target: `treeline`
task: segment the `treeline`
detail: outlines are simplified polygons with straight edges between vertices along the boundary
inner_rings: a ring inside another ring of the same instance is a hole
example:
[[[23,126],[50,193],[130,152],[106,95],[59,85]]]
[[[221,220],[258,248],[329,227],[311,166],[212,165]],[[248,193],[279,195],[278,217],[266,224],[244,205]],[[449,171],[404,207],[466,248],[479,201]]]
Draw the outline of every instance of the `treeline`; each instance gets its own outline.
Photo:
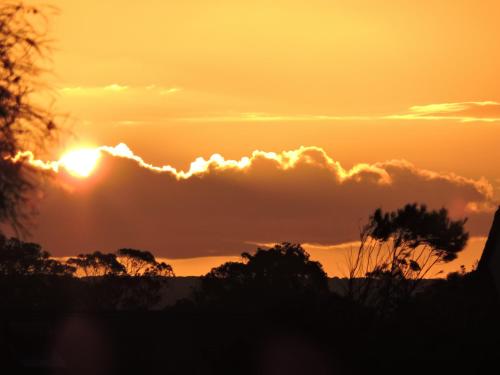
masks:
[[[450,220],[445,210],[429,211],[424,206],[408,205],[399,210],[387,213],[376,210],[361,231],[361,244],[347,261],[351,275],[345,280],[345,293],[336,293],[329,290],[327,276],[320,263],[313,260],[300,244],[282,243],[267,249],[258,248],[254,253],[243,253],[241,261],[223,263],[202,277],[191,298],[179,300],[172,306],[161,302],[166,293],[175,292],[168,287],[175,273],[167,264],[158,261],[147,251],[124,249],[111,253],[92,252],[64,260],[54,259],[38,245],[0,236],[0,320],[4,327],[0,334],[13,352],[23,352],[15,343],[18,337],[29,337],[38,352],[51,349],[59,334],[63,343],[55,347],[65,360],[65,373],[102,373],[102,360],[87,361],[88,346],[82,347],[80,342],[87,339],[87,329],[112,341],[112,373],[126,373],[133,369],[141,373],[205,373],[222,374],[289,373],[362,374],[371,372],[420,374],[430,368],[439,373],[486,373],[497,360],[500,336],[487,333],[500,332],[500,303],[494,285],[478,271],[453,273],[422,288],[434,265],[454,259],[468,241],[463,222]],[[49,327],[63,325],[63,331],[54,337]],[[277,373],[260,370],[283,365]],[[24,367],[18,363],[11,366],[11,374]]]
[[[16,310],[29,311],[34,310],[85,311],[140,310],[155,308],[161,298],[161,289],[166,285],[168,278],[173,277],[174,273],[170,265],[156,260],[153,254],[147,251],[124,248],[112,253],[93,252],[66,259],[55,259],[37,243],[24,242],[16,238],[10,238],[0,235],[0,301],[2,310]]]
[[[0,233],[0,276],[83,276],[87,277],[110,276],[147,276],[168,277],[175,276],[171,266],[163,262],[158,262],[152,253],[148,251],[125,248],[119,250],[115,253],[103,253],[99,251],[83,254],[63,260],[53,258],[50,253],[42,249],[39,244],[21,241],[17,238],[8,238]]]
[[[87,346],[81,347],[79,341],[87,339],[85,331],[98,328],[97,333],[112,341],[113,356],[113,373],[126,373],[132,369],[142,373],[159,373],[168,370],[173,373],[254,374],[269,366],[284,366],[280,373],[362,374],[371,372],[420,374],[430,368],[439,373],[485,373],[497,360],[499,344],[497,336],[487,333],[499,331],[500,308],[495,288],[477,272],[458,272],[412,294],[405,294],[409,288],[413,289],[415,280],[399,278],[400,272],[376,278],[370,274],[363,279],[347,279],[346,293],[342,295],[329,291],[327,277],[320,263],[312,260],[299,244],[283,243],[270,248],[242,254],[242,262],[226,262],[203,276],[192,298],[167,307],[161,305],[162,289],[172,277],[157,276],[155,262],[127,264],[120,253],[90,256],[87,277],[74,277],[81,269],[67,271],[66,267],[78,267],[64,262],[52,262],[49,256],[33,244],[23,244],[41,255],[35,262],[6,266],[4,256],[1,260],[3,275],[0,279],[0,314],[5,326],[19,327],[0,331],[12,347],[23,334],[33,339],[38,351],[51,349],[53,341],[49,327],[70,324],[83,325],[83,332],[71,330],[57,349],[65,359],[66,373],[99,373],[103,362],[88,362],[98,367],[84,372],[75,369],[87,368]],[[361,298],[355,293],[368,291],[367,282],[371,285],[370,298]],[[94,265],[96,257],[114,265]],[[29,326],[27,334],[21,332],[25,325]],[[300,367],[296,373],[284,370]],[[88,256],[79,256],[80,261]]]
[[[193,291],[192,298],[179,301],[173,309],[196,310],[263,311],[286,305],[295,305],[307,308],[335,300],[370,309],[381,316],[387,316],[409,304],[423,291],[426,277],[432,276],[436,265],[454,260],[467,244],[468,234],[464,229],[465,220],[450,220],[447,210],[428,210],[425,205],[409,204],[393,212],[374,211],[360,232],[360,244],[345,261],[348,271],[344,292],[339,295],[329,290],[327,276],[320,263],[312,260],[300,244],[282,243],[268,249],[258,248],[254,254],[243,253],[241,262],[228,262],[214,268],[200,279],[200,287]],[[165,308],[160,302],[167,291],[168,281],[175,275],[171,265],[158,261],[150,251],[124,248],[112,253],[92,252],[65,259],[54,259],[38,245],[0,235],[0,275],[2,290],[3,309],[141,310]],[[466,273],[450,275],[454,279],[464,278]]]

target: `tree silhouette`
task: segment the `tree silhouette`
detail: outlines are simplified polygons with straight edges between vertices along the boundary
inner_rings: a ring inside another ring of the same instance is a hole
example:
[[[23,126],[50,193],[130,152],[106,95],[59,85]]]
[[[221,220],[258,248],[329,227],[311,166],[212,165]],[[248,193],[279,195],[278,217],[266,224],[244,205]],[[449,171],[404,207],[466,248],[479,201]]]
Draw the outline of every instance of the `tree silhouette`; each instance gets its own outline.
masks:
[[[0,7],[0,222],[9,223],[17,232],[26,228],[21,224],[27,213],[26,208],[30,198],[30,192],[36,188],[36,176],[38,172],[21,159],[14,163],[12,159],[20,151],[28,150],[37,151],[43,149],[47,142],[53,135],[56,129],[54,118],[50,111],[34,103],[32,96],[43,88],[40,78],[44,70],[38,60],[45,57],[49,51],[50,44],[46,38],[43,26],[46,20],[39,8],[25,5],[21,2],[1,2]]]
[[[174,274],[171,266],[163,262],[159,263],[151,252],[141,250],[126,248],[117,250],[117,256],[119,261],[125,268],[128,275],[133,276],[162,276],[167,277],[174,276]]]
[[[116,255],[111,253],[106,254],[96,250],[95,252],[87,254],[80,254],[76,257],[70,258],[67,260],[67,264],[71,265],[88,277],[105,276],[117,276],[126,274],[126,268],[117,259]]]
[[[61,311],[69,307],[72,298],[70,290],[75,285],[73,276],[75,268],[51,257],[47,251],[42,250],[40,245],[28,242],[24,242],[16,238],[8,238],[0,234],[0,310],[18,310],[27,311],[59,308]]]
[[[15,238],[7,238],[0,234],[0,276],[29,276],[42,275],[65,276],[71,275],[75,272],[75,268],[70,265],[67,265],[57,260],[50,258],[50,254],[42,249],[40,245],[33,243],[24,242]]]
[[[124,267],[129,277],[120,279],[118,288],[121,290],[121,295],[115,300],[116,308],[130,310],[143,310],[154,307],[161,299],[160,291],[167,281],[166,278],[173,277],[174,273],[171,266],[163,262],[157,262],[153,254],[148,251],[126,248],[117,250],[117,259]]]
[[[92,278],[82,280],[82,293],[83,304],[87,309],[110,310],[144,310],[154,307],[161,299],[161,288],[174,274],[171,266],[162,262],[157,262],[153,254],[147,251],[125,248],[113,253],[104,253],[97,251],[87,254],[82,254],[67,260],[67,264],[74,266],[77,270],[77,274]]]
[[[319,262],[311,261],[307,252],[298,244],[283,243],[276,245],[269,249],[258,248],[254,255],[247,253],[242,254],[243,262],[228,262],[211,270],[208,274],[203,277],[200,294],[202,299],[210,302],[223,300],[229,303],[248,305],[255,307],[255,303],[262,303],[262,307],[269,303],[276,303],[281,300],[300,298],[307,295],[316,295],[328,292],[327,277]]]
[[[426,205],[408,204],[403,208],[393,212],[384,213],[381,209],[377,209],[370,217],[368,222],[360,234],[360,246],[357,252],[351,253],[348,262],[349,279],[348,292],[350,297],[363,303],[367,303],[378,308],[384,312],[394,309],[397,305],[408,298],[416,289],[422,279],[429,275],[437,263],[453,261],[459,252],[463,250],[467,243],[469,235],[464,229],[466,220],[450,220],[447,209],[428,211]]]
[[[161,262],[156,264],[154,269],[152,275],[156,276],[167,277],[174,277],[175,275],[173,268],[168,264],[164,262]]]

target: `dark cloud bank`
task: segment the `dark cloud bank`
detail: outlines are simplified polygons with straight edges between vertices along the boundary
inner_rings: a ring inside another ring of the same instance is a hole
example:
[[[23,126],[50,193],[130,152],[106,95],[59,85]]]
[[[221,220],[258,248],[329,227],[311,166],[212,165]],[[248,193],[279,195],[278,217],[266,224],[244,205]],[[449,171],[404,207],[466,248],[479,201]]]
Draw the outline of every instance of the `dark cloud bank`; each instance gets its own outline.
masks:
[[[103,154],[99,171],[88,180],[81,182],[69,182],[70,188],[55,184],[47,189],[33,233],[33,239],[41,243],[54,255],[61,256],[96,250],[113,251],[121,247],[131,247],[150,250],[160,257],[177,258],[217,255],[233,255],[254,248],[253,243],[267,243],[285,241],[330,245],[356,240],[360,227],[374,208],[394,209],[408,202],[422,202],[432,208],[447,207],[455,218],[469,216],[468,229],[472,235],[482,236],[487,233],[492,215],[484,206],[492,207],[490,186],[485,181],[475,181],[452,175],[446,175],[418,169],[407,162],[393,161],[367,166],[357,166],[349,177],[343,176],[339,165],[328,163],[324,153],[314,148],[304,152],[294,168],[284,169],[276,161],[257,156],[245,170],[212,168],[209,172],[180,181],[168,173],[158,173],[139,166],[135,161]]]

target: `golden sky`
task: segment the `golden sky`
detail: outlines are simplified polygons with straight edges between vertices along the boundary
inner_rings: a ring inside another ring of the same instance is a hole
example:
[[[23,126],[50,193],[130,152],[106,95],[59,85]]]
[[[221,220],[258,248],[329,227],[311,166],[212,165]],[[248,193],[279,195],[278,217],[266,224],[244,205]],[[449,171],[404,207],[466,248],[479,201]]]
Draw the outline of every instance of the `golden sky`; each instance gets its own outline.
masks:
[[[56,152],[55,158],[66,149],[83,146],[114,146],[122,142],[148,163],[186,169],[194,159],[218,153],[227,158],[239,159],[257,150],[278,152],[298,149],[301,145],[318,147],[347,170],[360,163],[386,163],[392,160],[405,160],[417,170],[432,171],[440,176],[458,176],[488,185],[491,196],[480,198],[492,204],[500,197],[499,147],[500,131],[500,60],[498,22],[500,2],[491,0],[391,1],[350,0],[264,1],[51,0],[61,13],[51,21],[51,35],[55,42],[52,80],[57,89],[57,110],[70,115],[67,121],[73,133]],[[429,191],[422,174],[410,168],[403,181],[417,179],[413,196],[405,195],[409,188],[397,185],[398,201],[427,199],[437,206],[451,203],[442,184]],[[271,232],[261,236],[255,227],[248,239],[242,231],[240,240],[259,242],[272,241]],[[49,245],[66,247],[41,228],[40,237]],[[313,241],[311,233],[317,233],[319,242],[336,242],[323,237],[323,230],[305,232],[302,240]],[[376,205],[394,205],[378,196],[363,202]],[[405,167],[383,164],[395,176],[400,176]],[[448,178],[450,189],[463,189],[466,183]],[[182,254],[163,251],[161,256],[179,259]],[[484,221],[476,236],[484,236],[488,227]],[[359,201],[359,190],[346,198]],[[208,250],[203,253],[190,252],[188,256],[207,256]],[[304,205],[296,215],[312,210]],[[128,179],[137,185],[148,186],[145,182]],[[40,219],[53,215],[41,210]],[[178,194],[189,198],[191,191]],[[103,241],[113,247],[117,241]],[[108,215],[117,213],[108,207]],[[349,236],[335,240],[353,240]],[[229,254],[226,249],[214,253]],[[267,206],[263,197],[261,210]]]

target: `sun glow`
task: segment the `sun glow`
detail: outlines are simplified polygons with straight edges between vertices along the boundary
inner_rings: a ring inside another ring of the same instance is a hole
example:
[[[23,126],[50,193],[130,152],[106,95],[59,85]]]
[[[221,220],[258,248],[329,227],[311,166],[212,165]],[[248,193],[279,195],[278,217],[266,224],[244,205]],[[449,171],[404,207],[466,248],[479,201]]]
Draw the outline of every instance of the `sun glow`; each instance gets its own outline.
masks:
[[[79,149],[70,151],[63,155],[59,161],[59,165],[63,167],[68,173],[75,177],[81,178],[85,178],[90,176],[95,169],[101,156],[99,149]]]

